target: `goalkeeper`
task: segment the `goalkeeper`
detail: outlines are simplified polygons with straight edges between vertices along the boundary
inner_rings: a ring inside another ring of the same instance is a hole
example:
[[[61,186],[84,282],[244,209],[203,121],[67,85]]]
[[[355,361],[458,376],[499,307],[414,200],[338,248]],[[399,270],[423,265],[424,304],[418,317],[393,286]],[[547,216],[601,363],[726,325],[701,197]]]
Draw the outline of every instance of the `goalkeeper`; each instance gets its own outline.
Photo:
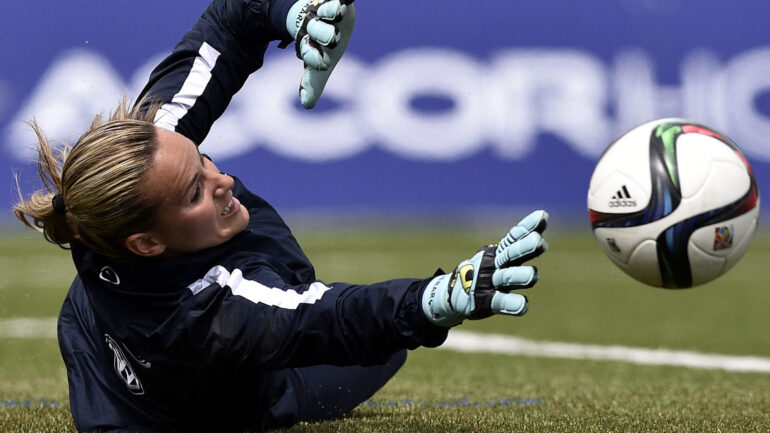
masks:
[[[352,35],[355,11],[345,0],[215,0],[165,60],[157,66],[134,108],[123,102],[109,119],[98,118],[69,151],[55,152],[38,126],[32,123],[38,137],[40,175],[45,187],[17,203],[13,211],[22,222],[41,231],[50,242],[70,248],[77,273],[61,309],[58,328],[59,345],[67,370],[72,414],[78,431],[225,431],[264,430],[342,416],[373,395],[404,363],[407,349],[439,346],[447,337],[448,329],[467,319],[481,319],[495,314],[522,315],[528,310],[527,297],[510,291],[533,286],[538,278],[536,269],[523,263],[547,250],[542,236],[548,214],[537,210],[518,223],[495,245],[485,246],[451,271],[423,279],[398,279],[367,285],[318,282],[314,269],[281,217],[267,202],[247,189],[238,178],[221,172],[197,147],[249,75],[259,68],[270,41],[293,42],[304,67],[298,93],[303,106],[313,108]],[[297,131],[320,136],[319,131]]]

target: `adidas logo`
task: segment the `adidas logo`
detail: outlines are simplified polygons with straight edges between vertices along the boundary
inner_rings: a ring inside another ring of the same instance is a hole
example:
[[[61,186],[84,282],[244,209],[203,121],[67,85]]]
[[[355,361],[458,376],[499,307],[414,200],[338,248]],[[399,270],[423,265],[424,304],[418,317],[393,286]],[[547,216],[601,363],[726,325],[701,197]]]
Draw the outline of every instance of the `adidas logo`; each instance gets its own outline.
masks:
[[[632,198],[625,184],[613,196],[609,202],[609,207],[634,207],[637,205],[636,200]]]

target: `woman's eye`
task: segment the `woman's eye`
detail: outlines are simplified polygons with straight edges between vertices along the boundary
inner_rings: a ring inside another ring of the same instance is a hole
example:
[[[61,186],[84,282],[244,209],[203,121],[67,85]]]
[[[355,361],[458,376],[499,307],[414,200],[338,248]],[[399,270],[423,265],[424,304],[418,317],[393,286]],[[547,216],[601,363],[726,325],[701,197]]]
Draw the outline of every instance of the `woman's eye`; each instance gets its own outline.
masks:
[[[199,199],[201,195],[201,188],[200,184],[198,184],[195,189],[194,193],[192,197],[191,202],[197,202]]]

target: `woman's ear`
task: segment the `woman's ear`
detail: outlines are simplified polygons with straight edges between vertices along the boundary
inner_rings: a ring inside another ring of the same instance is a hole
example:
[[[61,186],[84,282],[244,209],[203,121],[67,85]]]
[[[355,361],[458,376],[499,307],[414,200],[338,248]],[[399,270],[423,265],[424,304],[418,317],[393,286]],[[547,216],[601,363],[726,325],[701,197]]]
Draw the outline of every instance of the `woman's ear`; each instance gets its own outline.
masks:
[[[128,250],[137,255],[145,257],[151,257],[160,255],[165,251],[166,247],[165,245],[153,236],[147,233],[137,233],[129,236],[125,241],[125,245]]]

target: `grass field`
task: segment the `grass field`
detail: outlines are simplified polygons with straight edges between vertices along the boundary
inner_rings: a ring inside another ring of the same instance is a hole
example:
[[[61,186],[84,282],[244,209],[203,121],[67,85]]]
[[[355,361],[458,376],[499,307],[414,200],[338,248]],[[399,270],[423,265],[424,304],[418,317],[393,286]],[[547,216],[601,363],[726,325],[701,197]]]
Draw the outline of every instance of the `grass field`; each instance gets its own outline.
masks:
[[[621,362],[560,359],[419,349],[410,353],[406,366],[383,390],[343,420],[297,426],[290,431],[367,432],[488,432],[511,431],[562,432],[770,432],[770,374],[746,373],[665,366],[645,366]],[[626,277],[605,258],[588,231],[555,231],[548,236],[551,250],[536,261],[542,275],[539,285],[527,293],[531,303],[529,315],[521,318],[496,318],[463,324],[461,330],[520,336],[531,340],[673,349],[722,354],[770,357],[770,266],[770,236],[758,236],[742,261],[730,273],[713,283],[690,290],[670,291],[645,287]],[[429,276],[439,265],[448,270],[482,244],[495,241],[506,227],[467,230],[461,237],[450,227],[421,227],[386,230],[354,229],[300,230],[297,235],[315,264],[320,278],[326,281],[370,282],[400,276]],[[4,338],[0,328],[0,432],[74,431],[68,409],[66,377],[54,338]],[[0,252],[0,324],[14,318],[55,318],[74,271],[67,253],[44,243],[32,234],[3,236]]]

